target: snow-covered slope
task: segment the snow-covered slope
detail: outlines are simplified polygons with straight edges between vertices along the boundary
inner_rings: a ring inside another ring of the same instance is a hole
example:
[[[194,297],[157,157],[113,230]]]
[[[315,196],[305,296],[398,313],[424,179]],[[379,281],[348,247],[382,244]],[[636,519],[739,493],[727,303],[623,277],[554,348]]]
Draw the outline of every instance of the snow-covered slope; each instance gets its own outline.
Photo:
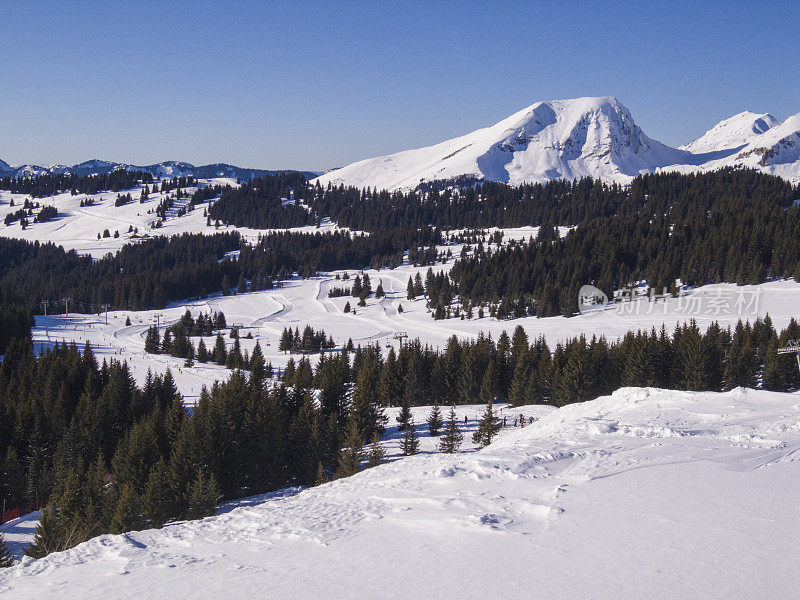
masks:
[[[740,148],[755,141],[765,132],[782,123],[769,114],[757,114],[749,111],[745,111],[720,122],[699,138],[681,147],[682,149],[699,154]]]
[[[127,535],[103,536],[65,552],[0,572],[0,594],[18,600],[48,597],[64,599],[135,598],[448,598],[794,598],[800,557],[797,551],[800,481],[800,403],[797,395],[739,389],[723,394],[624,388],[610,396],[556,410],[539,407],[539,420],[523,429],[507,428],[497,442],[483,451],[449,455],[425,452],[305,491],[294,490],[239,502],[215,517]]]
[[[776,122],[760,133],[749,129],[745,134],[738,138],[732,137],[726,140],[724,135],[713,135],[713,130],[687,146],[709,147],[714,144],[720,147],[727,144],[728,149],[712,152],[708,155],[711,160],[706,161],[699,165],[700,170],[706,171],[726,167],[742,167],[755,169],[784,178],[794,183],[800,183],[800,113],[788,118],[782,123]],[[754,129],[769,123],[765,119],[755,119]],[[698,167],[677,166],[676,170],[686,171],[696,170]]]
[[[613,97],[590,97],[537,103],[490,127],[432,146],[360,161],[328,172],[317,178],[318,182],[388,189],[412,189],[422,183],[459,178],[507,182],[513,184],[577,178],[588,176],[612,182],[627,183],[639,173],[661,171],[697,172],[732,166],[755,168],[800,183],[800,114],[782,123],[770,115],[744,112],[722,121],[700,138],[680,148],[672,148],[650,138],[636,125],[629,111]]]
[[[464,176],[516,184],[524,182],[541,182],[562,178],[572,179],[587,176],[622,182],[627,182],[642,171],[686,161],[686,152],[666,146],[650,138],[636,125],[627,108],[612,97],[590,97],[570,100],[539,102],[490,127],[429,147],[362,161],[324,174],[318,178],[318,182],[395,189],[412,189],[421,183]]]

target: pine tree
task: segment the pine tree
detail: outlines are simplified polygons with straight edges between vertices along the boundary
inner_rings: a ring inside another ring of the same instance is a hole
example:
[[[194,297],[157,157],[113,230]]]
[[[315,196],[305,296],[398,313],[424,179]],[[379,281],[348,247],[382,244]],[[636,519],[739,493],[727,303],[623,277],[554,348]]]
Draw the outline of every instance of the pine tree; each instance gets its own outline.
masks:
[[[110,531],[113,533],[122,533],[138,529],[143,525],[143,521],[138,497],[132,486],[128,484],[124,484],[120,490],[116,505],[110,523]]]
[[[225,366],[227,359],[227,352],[225,342],[221,334],[218,334],[216,340],[213,355],[214,362],[220,365]]]
[[[480,421],[477,429],[473,435],[473,442],[482,448],[490,445],[501,428],[501,423],[494,415],[492,402],[487,403],[485,411]]]
[[[401,408],[396,418],[397,423],[399,431],[404,431],[407,429],[412,418],[412,415],[408,401],[404,398]]]
[[[355,419],[351,418],[349,422],[344,445],[340,452],[337,468],[335,475],[336,478],[348,477],[357,473],[360,469],[361,462],[363,457],[363,440],[359,426]]]
[[[171,506],[170,489],[167,469],[167,465],[162,458],[151,470],[144,491],[144,514],[147,526],[157,528],[162,526],[169,521],[171,517],[176,516],[171,514]]]
[[[409,274],[409,279],[407,285],[407,300],[414,300],[416,296],[416,287],[414,283],[413,277]]]
[[[66,542],[62,526],[55,508],[51,507],[46,507],[42,513],[39,522],[36,527],[34,536],[32,542],[25,550],[25,554],[36,559],[42,558],[50,553],[62,551],[69,547]]]
[[[368,461],[367,466],[372,467],[377,466],[383,463],[385,459],[385,451],[382,445],[381,445],[379,436],[375,434],[370,445],[368,456]]]
[[[454,404],[451,408],[445,427],[444,433],[441,437],[439,443],[439,450],[445,453],[454,453],[459,451],[463,439],[463,435],[458,428]]]
[[[213,474],[207,476],[204,472],[200,471],[192,484],[189,498],[187,516],[191,519],[199,519],[215,514],[217,505],[221,497]]]
[[[654,382],[652,365],[648,350],[644,343],[637,339],[629,348],[624,370],[622,374],[622,381],[623,386],[642,387],[652,386]]]
[[[250,359],[250,366],[251,376],[250,383],[259,390],[263,385],[264,381],[266,378],[266,363],[259,342],[257,341]]]
[[[153,354],[160,352],[160,342],[158,330],[155,326],[150,326],[148,330],[145,340],[145,346],[144,348],[145,352]]]
[[[427,420],[430,436],[438,436],[443,425],[443,422],[440,408],[437,401],[433,406],[430,414]]]
[[[9,548],[1,531],[0,533],[0,568],[7,568],[13,566],[14,562],[13,557]]]
[[[202,337],[198,344],[197,355],[197,360],[201,363],[207,363],[209,359],[208,351],[205,343]]]
[[[496,361],[492,356],[489,361],[485,370],[479,393],[480,400],[484,402],[490,402],[495,401],[498,384],[498,377]]]
[[[404,455],[413,455],[419,453],[419,441],[413,418],[412,417],[404,430],[404,435],[401,444],[401,449]]]

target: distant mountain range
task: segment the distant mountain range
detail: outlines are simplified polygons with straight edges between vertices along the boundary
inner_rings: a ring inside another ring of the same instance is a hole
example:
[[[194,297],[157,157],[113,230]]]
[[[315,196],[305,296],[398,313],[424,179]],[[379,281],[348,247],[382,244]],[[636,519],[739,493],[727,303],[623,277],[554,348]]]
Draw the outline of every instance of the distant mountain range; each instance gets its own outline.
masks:
[[[514,184],[576,178],[587,176],[612,182],[627,183],[641,173],[664,171],[696,172],[729,167],[750,167],[800,183],[800,113],[782,122],[769,115],[744,112],[722,121],[698,139],[676,149],[650,138],[636,125],[628,109],[613,97],[591,97],[537,103],[491,126],[432,146],[364,160],[325,173],[316,180],[323,184],[331,183],[383,189],[409,189],[436,181],[499,181]]]
[[[280,170],[249,169],[223,163],[195,166],[186,162],[170,161],[149,165],[141,166],[94,159],[71,166],[61,165],[44,166],[32,165],[12,166],[0,159],[0,177],[10,176],[17,177],[31,177],[46,174],[54,174],[73,173],[79,175],[104,174],[122,168],[130,170],[148,172],[159,178],[182,177],[211,178],[220,177],[239,178],[243,180],[289,171]],[[317,176],[319,172],[301,171],[306,177],[311,178]]]

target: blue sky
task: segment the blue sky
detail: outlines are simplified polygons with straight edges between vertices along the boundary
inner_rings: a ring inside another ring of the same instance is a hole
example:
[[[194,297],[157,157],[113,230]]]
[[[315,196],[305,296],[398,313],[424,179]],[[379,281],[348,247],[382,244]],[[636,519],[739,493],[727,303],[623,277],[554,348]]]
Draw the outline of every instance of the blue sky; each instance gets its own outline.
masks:
[[[691,140],[724,118],[743,110],[770,112],[780,120],[800,111],[800,10],[797,3],[708,2],[578,3],[524,2],[165,2],[65,2],[3,4],[0,28],[0,157],[10,163],[72,163],[96,157],[139,164],[179,159],[194,163],[227,162],[249,167],[322,170],[372,156],[435,143],[493,123],[537,101],[591,95],[612,95],[621,99],[647,134],[673,146]]]

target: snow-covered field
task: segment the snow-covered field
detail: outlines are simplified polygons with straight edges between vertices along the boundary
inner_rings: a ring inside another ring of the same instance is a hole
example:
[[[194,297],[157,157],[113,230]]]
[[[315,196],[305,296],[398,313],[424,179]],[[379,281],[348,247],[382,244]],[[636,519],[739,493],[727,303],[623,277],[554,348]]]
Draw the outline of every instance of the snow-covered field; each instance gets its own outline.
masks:
[[[7,214],[17,212],[29,196],[0,190],[0,236],[34,241],[53,242],[67,249],[99,258],[110,252],[117,252],[123,245],[137,241],[129,229],[138,229],[138,236],[170,236],[185,233],[200,233],[211,234],[222,231],[238,231],[249,240],[253,241],[268,230],[208,225],[203,213],[208,204],[203,203],[184,215],[178,216],[180,209],[188,207],[190,196],[198,187],[183,188],[188,195],[175,201],[161,227],[153,229],[152,224],[157,220],[156,209],[167,195],[175,196],[175,192],[151,192],[147,201],[140,203],[139,198],[143,185],[131,190],[124,190],[121,194],[131,194],[133,201],[118,207],[114,205],[118,193],[110,192],[72,195],[68,192],[40,199],[31,199],[36,204],[54,206],[58,211],[58,217],[43,223],[34,223],[31,217],[27,228],[23,230],[19,221],[6,226],[2,222]],[[326,219],[320,227],[310,226],[291,229],[300,232],[324,232],[342,229]],[[235,179],[218,178],[199,181],[198,185],[237,185]],[[89,199],[94,203],[90,206],[81,206],[81,202]],[[102,238],[105,229],[109,230],[110,237]],[[120,233],[118,238],[113,237],[115,232]],[[39,211],[34,208],[34,216]]]
[[[118,536],[101,536],[71,550],[19,565],[0,574],[0,595],[11,598],[395,598],[796,598],[800,509],[795,499],[800,491],[800,395],[738,389],[725,393],[694,393],[624,387],[610,396],[564,408],[530,407],[524,410],[539,419],[523,429],[508,427],[488,449],[452,455],[430,453],[431,440],[423,436],[422,454],[393,461],[351,477],[306,490],[289,490],[228,505],[216,517]]]
[[[267,360],[277,367],[284,367],[290,356],[278,351],[278,341],[284,327],[303,328],[306,323],[331,335],[339,348],[351,338],[355,344],[379,343],[383,346],[400,344],[394,336],[402,332],[434,347],[444,348],[449,337],[475,338],[482,332],[496,339],[504,329],[510,333],[520,324],[532,339],[544,335],[550,345],[578,335],[604,335],[613,340],[631,330],[657,328],[666,323],[668,331],[694,317],[702,329],[714,321],[733,327],[739,319],[752,321],[769,313],[777,329],[784,328],[800,308],[800,284],[790,281],[779,281],[755,286],[711,285],[691,291],[687,296],[653,302],[643,299],[595,313],[572,317],[526,318],[508,321],[491,318],[433,320],[424,299],[406,300],[406,285],[409,275],[428,270],[406,265],[393,270],[368,271],[373,289],[380,283],[387,294],[384,298],[369,297],[366,307],[357,307],[357,299],[351,297],[327,298],[329,287],[347,284],[330,274],[306,280],[296,278],[273,290],[180,303],[161,311],[126,311],[108,312],[108,326],[104,316],[80,314],[37,316],[33,334],[35,343],[45,345],[63,341],[75,342],[81,347],[88,339],[100,359],[109,358],[128,361],[137,380],[142,382],[148,369],[163,373],[169,366],[189,404],[199,395],[202,385],[227,378],[228,370],[212,364],[183,367],[183,359],[144,353],[144,337],[149,326],[156,323],[156,314],[162,329],[182,316],[187,308],[196,316],[201,312],[224,311],[228,325],[240,324],[242,337],[252,334],[253,339],[241,339],[242,350],[251,351],[258,339]],[[356,309],[356,314],[342,312],[347,301]],[[206,345],[212,348],[215,338],[205,338]],[[131,326],[125,326],[126,317],[131,318]],[[229,346],[234,341],[226,337]]]

